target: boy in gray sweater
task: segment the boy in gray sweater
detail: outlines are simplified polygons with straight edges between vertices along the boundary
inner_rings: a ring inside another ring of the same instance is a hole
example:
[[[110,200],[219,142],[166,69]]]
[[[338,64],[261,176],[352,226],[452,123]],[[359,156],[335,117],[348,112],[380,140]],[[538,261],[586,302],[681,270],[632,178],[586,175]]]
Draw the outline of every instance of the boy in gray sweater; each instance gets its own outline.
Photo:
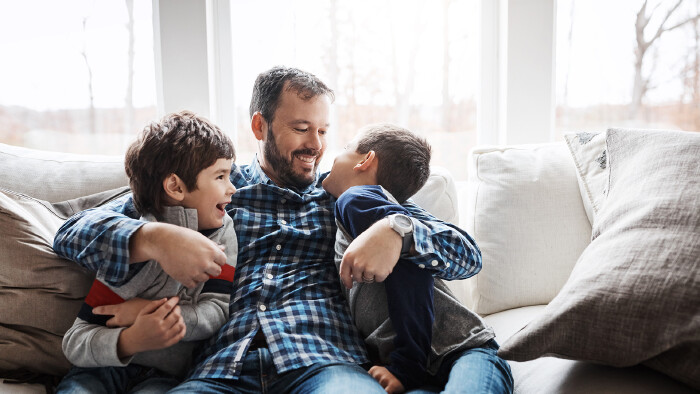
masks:
[[[324,189],[336,197],[335,215],[338,228],[336,240],[336,264],[339,270],[343,256],[350,243],[376,221],[388,219],[391,226],[404,240],[399,260],[383,283],[375,283],[375,277],[362,275],[362,281],[354,284],[346,293],[355,323],[367,346],[374,365],[368,372],[391,394],[427,386],[440,391],[484,392],[482,375],[499,382],[487,390],[494,393],[512,392],[513,381],[508,364],[496,355],[498,346],[493,339],[496,335],[479,317],[461,304],[441,280],[433,278],[431,268],[411,262],[414,221],[430,215],[411,204],[402,205],[407,199],[425,185],[430,173],[431,150],[427,142],[406,129],[390,124],[374,124],[361,129],[357,136],[335,160],[330,173],[323,182]],[[495,365],[494,370],[476,367],[471,363],[476,357],[482,365]],[[474,275],[480,268],[480,260],[472,261]],[[449,379],[457,376],[450,386]]]
[[[166,391],[179,383],[179,379],[186,375],[194,348],[217,331],[229,318],[229,303],[237,255],[237,240],[232,221],[224,210],[236,190],[229,177],[236,151],[231,140],[210,122],[187,111],[165,116],[160,122],[155,122],[146,127],[126,153],[125,164],[135,206],[143,214],[142,220],[173,224],[198,231],[223,248],[227,256],[227,264],[222,267],[221,274],[191,289],[186,288],[164,272],[158,262],[150,260],[130,269],[135,274],[121,286],[110,286],[99,272],[73,325],[64,336],[63,350],[67,358],[74,366],[57,387],[57,392],[107,392]]]

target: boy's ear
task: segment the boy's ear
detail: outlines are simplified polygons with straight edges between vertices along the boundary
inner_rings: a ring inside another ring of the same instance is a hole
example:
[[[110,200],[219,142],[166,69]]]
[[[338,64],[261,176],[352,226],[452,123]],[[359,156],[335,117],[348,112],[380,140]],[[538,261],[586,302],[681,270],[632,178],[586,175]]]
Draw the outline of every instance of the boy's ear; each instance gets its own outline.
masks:
[[[365,154],[364,158],[354,166],[353,170],[363,172],[368,170],[372,168],[376,165],[377,161],[376,155],[374,151],[370,150],[369,152]]]
[[[259,111],[254,113],[251,122],[251,128],[256,139],[262,142],[264,135],[263,127],[267,123]]]
[[[184,184],[184,183],[176,174],[172,173],[165,178],[163,182],[163,188],[167,196],[179,202],[185,198],[185,193],[187,189]]]

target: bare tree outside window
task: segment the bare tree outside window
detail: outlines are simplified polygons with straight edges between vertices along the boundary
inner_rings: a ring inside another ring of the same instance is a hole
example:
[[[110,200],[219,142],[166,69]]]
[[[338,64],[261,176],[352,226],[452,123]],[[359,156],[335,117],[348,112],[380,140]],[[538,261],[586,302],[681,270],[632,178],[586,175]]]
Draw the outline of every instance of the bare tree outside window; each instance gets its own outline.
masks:
[[[611,127],[625,127],[700,130],[700,112],[698,76],[698,43],[700,11],[700,0],[641,0],[618,2],[599,0],[559,0],[557,26],[557,95],[556,128],[558,133],[587,130],[601,131]]]
[[[649,55],[658,43],[660,38],[665,34],[688,25],[688,26],[698,28],[692,24],[700,18],[700,14],[696,13],[688,15],[688,11],[679,8],[683,0],[678,0],[674,3],[664,2],[672,6],[664,12],[660,10],[661,2],[649,9],[649,2],[645,0],[636,15],[635,28],[636,47],[634,52],[635,56],[634,71],[634,82],[632,96],[632,101],[630,105],[630,118],[635,119],[640,119],[640,110],[644,99],[648,91],[655,88],[651,81],[651,76],[655,71],[653,59],[651,60],[652,70],[645,76],[643,68],[645,61],[649,62]],[[656,26],[652,25],[653,19],[660,19]]]
[[[122,154],[142,126],[156,117],[155,72],[153,50],[151,1],[116,0],[81,0],[65,1],[43,0],[25,0],[20,2],[0,1],[0,52],[4,55],[0,66],[0,142],[39,149],[80,153]]]
[[[329,84],[336,94],[327,158],[322,164],[330,167],[333,158],[350,140],[361,126],[376,122],[395,122],[425,136],[433,147],[433,163],[448,168],[457,180],[465,180],[469,149],[476,144],[476,95],[478,83],[479,0],[333,0],[326,2],[307,0],[287,1],[279,0],[265,3],[245,1],[231,3],[234,70],[237,122],[238,147],[240,162],[251,160],[256,148],[251,132],[247,106],[255,77],[258,73],[275,65],[293,66],[313,72]],[[276,13],[267,14],[266,24],[276,29],[263,29],[248,16],[274,6]]]

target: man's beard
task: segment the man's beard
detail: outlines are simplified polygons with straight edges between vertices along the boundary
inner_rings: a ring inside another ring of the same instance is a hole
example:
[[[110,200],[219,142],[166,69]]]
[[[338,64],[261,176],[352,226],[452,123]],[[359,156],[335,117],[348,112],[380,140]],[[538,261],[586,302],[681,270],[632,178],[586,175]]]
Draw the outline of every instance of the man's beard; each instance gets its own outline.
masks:
[[[318,163],[315,163],[310,177],[295,173],[292,164],[295,156],[300,154],[318,156],[318,152],[311,149],[302,149],[292,152],[291,160],[286,159],[280,154],[273,132],[271,125],[268,129],[267,138],[264,148],[264,157],[270,168],[274,171],[277,178],[282,184],[277,186],[286,187],[292,187],[299,190],[304,189],[314,181]]]

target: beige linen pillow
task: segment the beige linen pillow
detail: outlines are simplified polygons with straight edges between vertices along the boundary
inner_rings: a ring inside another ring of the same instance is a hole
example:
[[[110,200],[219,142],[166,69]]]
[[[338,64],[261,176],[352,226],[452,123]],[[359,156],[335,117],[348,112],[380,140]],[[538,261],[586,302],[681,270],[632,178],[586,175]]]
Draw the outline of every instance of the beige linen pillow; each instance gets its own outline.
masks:
[[[548,356],[590,361],[615,366],[629,366],[641,363],[658,370],[695,388],[700,390],[700,133],[669,131],[640,131],[609,129],[607,137],[607,152],[609,171],[609,193],[597,216],[593,231],[593,240],[580,257],[567,283],[542,314],[503,344],[499,354],[508,360],[522,361]]]
[[[8,372],[22,369],[38,373],[62,375],[71,367],[61,351],[62,336],[72,324],[92,282],[93,274],[81,268],[76,264],[60,258],[53,252],[52,245],[55,232],[70,215],[88,207],[100,205],[126,193],[128,189],[122,188],[61,203],[53,204],[5,189],[0,189],[0,376]]]

